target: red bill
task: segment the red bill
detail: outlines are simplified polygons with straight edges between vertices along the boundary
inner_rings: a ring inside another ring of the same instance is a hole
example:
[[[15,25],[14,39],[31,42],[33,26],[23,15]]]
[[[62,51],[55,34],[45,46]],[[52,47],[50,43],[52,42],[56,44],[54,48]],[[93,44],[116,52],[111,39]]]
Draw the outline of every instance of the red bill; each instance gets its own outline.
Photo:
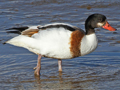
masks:
[[[110,26],[110,25],[107,21],[106,24],[103,26],[101,27],[110,31],[115,31],[116,29]]]

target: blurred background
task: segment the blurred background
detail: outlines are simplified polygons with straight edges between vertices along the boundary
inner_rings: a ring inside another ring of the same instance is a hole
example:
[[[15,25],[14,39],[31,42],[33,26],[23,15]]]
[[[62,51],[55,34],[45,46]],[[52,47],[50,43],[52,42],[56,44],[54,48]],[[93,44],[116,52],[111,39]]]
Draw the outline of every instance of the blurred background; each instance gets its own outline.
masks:
[[[120,0],[63,0],[1,0],[0,3],[0,86],[1,90],[60,90],[72,89],[87,90],[120,90]],[[37,62],[37,55],[34,54],[23,48],[17,47],[7,44],[3,45],[4,42],[16,36],[16,34],[8,34],[5,29],[13,27],[25,26],[30,25],[30,26],[37,25],[45,25],[45,24],[58,22],[67,23],[74,25],[84,30],[84,24],[86,19],[89,15],[94,13],[98,13],[103,14],[107,17],[107,19],[111,26],[117,29],[117,31],[113,32],[108,31],[101,28],[95,30],[99,41],[98,47],[95,51],[88,55],[72,59],[63,60],[63,72],[61,73],[58,72],[57,59],[45,58],[43,56],[42,60],[41,77],[35,77],[33,67],[35,67]]]

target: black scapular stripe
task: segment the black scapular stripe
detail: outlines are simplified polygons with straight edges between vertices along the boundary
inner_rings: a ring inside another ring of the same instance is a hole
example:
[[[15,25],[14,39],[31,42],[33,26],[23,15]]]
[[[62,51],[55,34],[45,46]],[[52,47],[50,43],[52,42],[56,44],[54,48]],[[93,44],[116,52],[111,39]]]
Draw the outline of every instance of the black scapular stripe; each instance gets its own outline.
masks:
[[[58,24],[60,25],[50,25],[46,26],[38,27],[38,29],[42,29],[53,28],[58,28],[62,27],[66,29],[71,31],[75,31],[76,29],[70,26],[66,25]]]

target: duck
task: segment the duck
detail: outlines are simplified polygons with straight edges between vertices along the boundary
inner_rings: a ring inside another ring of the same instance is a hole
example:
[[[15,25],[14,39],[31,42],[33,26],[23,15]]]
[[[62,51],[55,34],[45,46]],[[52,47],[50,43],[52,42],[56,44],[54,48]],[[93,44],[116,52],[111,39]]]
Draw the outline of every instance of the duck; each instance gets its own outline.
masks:
[[[98,40],[95,33],[95,28],[99,28],[101,27],[110,31],[115,31],[116,29],[111,26],[108,22],[106,16],[101,14],[96,13],[94,14],[89,15],[85,22],[85,31],[80,28],[77,27],[66,23],[54,23],[43,25],[32,26],[16,27],[11,28],[7,29],[7,33],[13,33],[18,34],[20,35],[16,36],[9,40],[4,43],[5,44],[7,43],[12,45],[25,48],[34,53],[38,55],[37,64],[37,66],[33,69],[35,69],[34,74],[38,76],[40,76],[41,64],[41,59],[42,57],[53,58],[58,60],[58,71],[61,72],[62,70],[62,60],[65,59],[70,59],[78,57],[83,56],[92,52],[96,49],[98,44]]]

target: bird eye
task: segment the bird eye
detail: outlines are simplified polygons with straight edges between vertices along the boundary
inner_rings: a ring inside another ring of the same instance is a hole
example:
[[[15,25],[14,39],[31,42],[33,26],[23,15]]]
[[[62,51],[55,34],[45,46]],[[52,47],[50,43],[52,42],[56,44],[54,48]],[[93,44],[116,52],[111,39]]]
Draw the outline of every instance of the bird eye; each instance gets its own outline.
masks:
[[[99,20],[98,18],[98,22],[102,22],[103,21],[101,17]]]

